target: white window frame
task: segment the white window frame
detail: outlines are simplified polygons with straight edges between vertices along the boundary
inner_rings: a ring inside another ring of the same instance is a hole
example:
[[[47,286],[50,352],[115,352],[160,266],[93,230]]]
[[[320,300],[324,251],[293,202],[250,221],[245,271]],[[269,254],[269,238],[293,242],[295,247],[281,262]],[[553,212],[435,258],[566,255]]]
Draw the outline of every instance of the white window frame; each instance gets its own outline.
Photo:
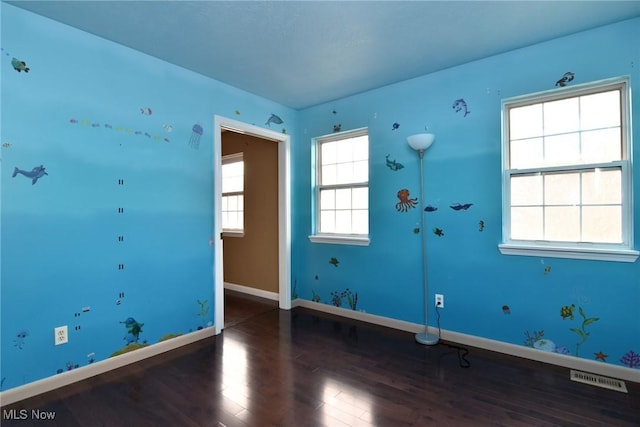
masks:
[[[224,198],[225,196],[238,195],[243,195],[243,224],[242,228],[234,228],[234,229],[222,227],[222,235],[225,237],[244,237],[244,213],[245,209],[244,190],[244,175],[243,178],[243,187],[242,191],[238,192],[221,192],[221,198]],[[227,164],[239,162],[244,162],[244,156],[242,152],[232,154],[223,156],[222,157],[222,167]]]
[[[503,234],[502,243],[497,246],[501,253],[507,255],[515,255],[627,262],[635,262],[640,252],[634,249],[634,239],[632,152],[631,125],[631,95],[628,77],[621,77],[506,99],[502,101],[502,208]],[[622,213],[622,244],[604,244],[581,242],[563,242],[528,240],[510,240],[511,215],[510,186],[512,176],[560,171],[574,171],[615,167],[621,169]],[[606,163],[600,163],[572,166],[544,167],[525,169],[509,169],[510,149],[509,130],[509,108],[518,107],[605,91],[619,88],[621,95],[621,128],[622,160]]]
[[[320,148],[323,143],[332,142],[356,137],[365,135],[369,136],[368,128],[360,128],[352,130],[340,132],[314,138],[312,146],[312,166],[314,193],[313,203],[314,209],[314,214],[312,228],[314,233],[309,236],[310,241],[316,243],[342,244],[347,245],[364,246],[368,246],[370,242],[369,234],[357,234],[323,233],[319,233],[320,209],[320,193],[321,189],[332,188],[361,188],[366,187],[368,192],[370,171],[366,182],[355,182],[347,184],[331,185],[321,185],[321,153]],[[368,216],[370,217],[370,201],[369,199],[367,207]],[[370,155],[368,155],[367,168],[370,169]],[[370,142],[369,144],[369,154],[370,152]],[[368,220],[370,226],[370,218]]]

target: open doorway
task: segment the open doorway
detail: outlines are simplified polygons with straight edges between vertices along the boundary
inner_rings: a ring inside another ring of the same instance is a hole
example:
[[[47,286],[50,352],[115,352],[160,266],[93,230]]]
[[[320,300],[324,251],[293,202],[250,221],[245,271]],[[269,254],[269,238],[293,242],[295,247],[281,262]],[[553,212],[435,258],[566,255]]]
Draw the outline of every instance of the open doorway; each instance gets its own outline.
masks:
[[[262,139],[277,143],[277,197],[278,201],[277,216],[277,296],[279,309],[291,309],[290,252],[290,192],[289,175],[290,139],[288,135],[262,128],[219,116],[215,116],[214,121],[214,234],[214,284],[215,318],[215,333],[219,334],[225,327],[224,320],[224,268],[222,230],[222,207],[220,202],[222,197],[222,145],[224,132],[232,132]],[[261,295],[259,290],[256,295]]]

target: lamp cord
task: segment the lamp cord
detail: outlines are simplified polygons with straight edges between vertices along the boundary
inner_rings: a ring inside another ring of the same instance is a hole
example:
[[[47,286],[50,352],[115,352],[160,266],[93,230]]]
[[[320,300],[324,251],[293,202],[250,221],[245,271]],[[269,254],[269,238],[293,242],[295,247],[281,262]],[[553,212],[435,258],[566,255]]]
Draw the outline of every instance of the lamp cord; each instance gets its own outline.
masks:
[[[461,368],[470,368],[471,364],[466,357],[469,353],[468,349],[458,346],[450,344],[444,344],[448,347],[457,350],[458,361]],[[440,312],[440,307],[436,306],[436,311],[438,334],[439,341],[441,337]]]

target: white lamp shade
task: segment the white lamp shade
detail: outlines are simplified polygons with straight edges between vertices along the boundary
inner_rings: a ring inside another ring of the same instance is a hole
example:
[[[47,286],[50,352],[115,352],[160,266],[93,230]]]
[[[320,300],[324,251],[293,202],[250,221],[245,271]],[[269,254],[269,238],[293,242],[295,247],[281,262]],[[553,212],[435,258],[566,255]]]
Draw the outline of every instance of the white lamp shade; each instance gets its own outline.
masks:
[[[433,143],[435,139],[435,134],[431,133],[421,133],[419,134],[415,134],[407,137],[407,142],[413,149],[418,151],[423,150],[423,151],[430,147]]]

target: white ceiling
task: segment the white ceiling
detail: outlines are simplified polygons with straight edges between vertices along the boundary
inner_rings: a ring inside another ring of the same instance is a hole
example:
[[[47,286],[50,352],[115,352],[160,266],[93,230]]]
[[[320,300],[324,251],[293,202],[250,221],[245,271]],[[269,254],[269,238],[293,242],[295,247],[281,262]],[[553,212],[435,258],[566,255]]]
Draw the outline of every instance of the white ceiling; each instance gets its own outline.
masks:
[[[640,16],[640,1],[537,1],[10,1],[6,2],[167,61],[293,108],[300,109],[433,72],[467,62],[591,28]]]

